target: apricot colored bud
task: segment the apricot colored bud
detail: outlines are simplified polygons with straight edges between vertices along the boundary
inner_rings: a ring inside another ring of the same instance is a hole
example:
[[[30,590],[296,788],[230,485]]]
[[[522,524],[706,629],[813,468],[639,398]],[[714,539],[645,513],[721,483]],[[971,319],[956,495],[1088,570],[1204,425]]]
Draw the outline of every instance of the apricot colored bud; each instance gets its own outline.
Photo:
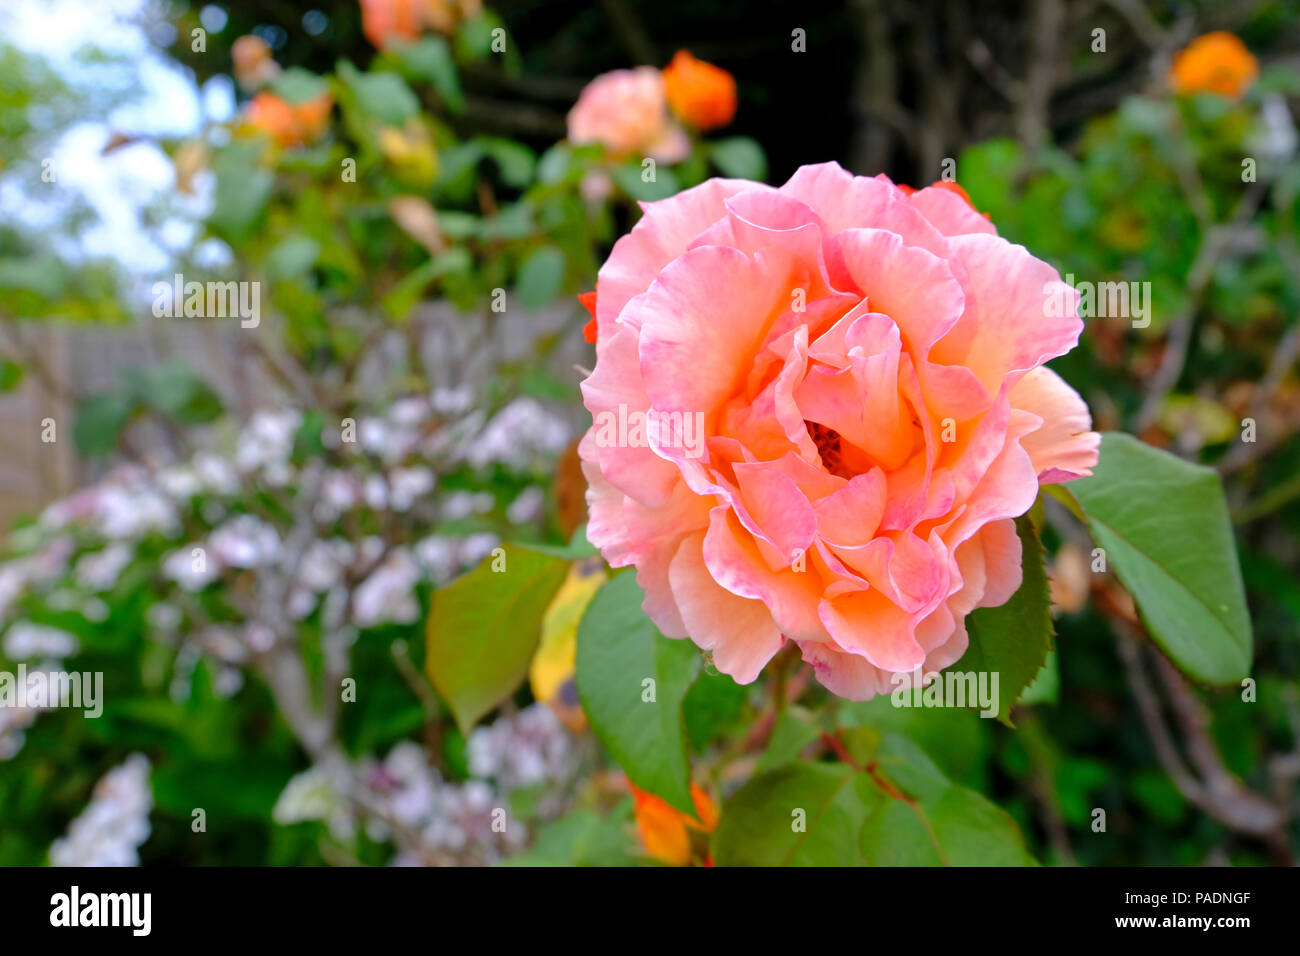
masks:
[[[1209,92],[1236,99],[1240,97],[1253,82],[1259,73],[1258,62],[1237,36],[1224,31],[1215,31],[1199,37],[1178,53],[1174,60],[1170,75],[1170,84],[1176,92],[1186,94]]]
[[[727,125],[734,117],[737,107],[737,92],[734,77],[726,70],[696,58],[686,50],[679,50],[663,72],[669,105],[676,115],[693,128],[703,131]]]
[[[932,183],[929,188],[942,189],[958,196],[973,210],[978,212],[966,191],[954,180],[939,180]],[[898,184],[897,188],[908,195],[915,195],[919,190],[904,184]],[[986,213],[981,213],[987,221],[991,217]]]
[[[639,836],[648,855],[654,859],[669,865],[684,866],[691,862],[692,854],[690,830],[708,834],[717,827],[718,810],[706,792],[692,782],[691,795],[696,811],[695,818],[674,808],[663,800],[630,784],[634,799],[634,810]]]
[[[584,327],[583,332],[584,338],[591,344],[596,344],[597,336],[596,307],[596,289],[578,295],[579,301],[590,314],[590,318]]]
[[[246,115],[249,124],[267,135],[280,146],[285,147],[308,145],[321,137],[328,125],[330,112],[332,108],[332,98],[327,92],[303,103],[292,104],[269,92],[261,92],[249,104]]]
[[[415,40],[427,28],[443,34],[451,34],[462,20],[473,18],[481,11],[481,0],[360,0],[363,33],[376,48],[382,49],[394,40]]]
[[[422,8],[424,0],[360,0],[363,33],[375,47],[381,49],[394,39],[413,40],[421,34],[423,23]]]

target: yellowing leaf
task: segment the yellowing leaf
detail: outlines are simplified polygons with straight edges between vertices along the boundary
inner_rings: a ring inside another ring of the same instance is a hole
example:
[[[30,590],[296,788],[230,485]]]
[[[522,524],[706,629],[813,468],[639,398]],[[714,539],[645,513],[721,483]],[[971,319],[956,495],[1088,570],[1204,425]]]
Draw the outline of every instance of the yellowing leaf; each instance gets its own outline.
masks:
[[[549,703],[554,699],[566,682],[573,679],[576,656],[576,634],[578,625],[590,602],[606,577],[603,565],[597,560],[586,560],[573,563],[563,584],[543,616],[541,638],[530,667],[529,675],[532,692],[537,700]]]

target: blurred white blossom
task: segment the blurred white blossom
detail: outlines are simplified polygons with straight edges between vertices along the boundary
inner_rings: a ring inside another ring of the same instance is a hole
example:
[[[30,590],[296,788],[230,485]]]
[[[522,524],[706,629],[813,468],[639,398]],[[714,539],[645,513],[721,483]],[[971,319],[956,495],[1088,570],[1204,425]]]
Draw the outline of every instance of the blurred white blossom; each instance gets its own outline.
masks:
[[[66,835],[56,840],[50,848],[50,862],[56,866],[135,866],[139,864],[138,850],[150,834],[149,816],[153,805],[153,796],[149,780],[150,766],[148,759],[140,754],[133,754],[124,763],[110,771],[96,784],[89,805],[70,825]]]
[[[481,433],[468,442],[464,452],[466,460],[475,467],[482,467],[492,463],[500,463],[519,468],[529,467],[537,456],[559,454],[572,438],[571,429],[564,419],[546,409],[537,401],[527,396],[514,400],[495,415]]]
[[[405,846],[393,862],[397,865],[420,865],[423,861],[420,850],[451,854],[459,862],[487,864],[524,845],[528,835],[522,821],[510,819],[506,803],[489,783],[479,780],[452,783],[443,780],[437,770],[428,764],[423,749],[411,741],[396,744],[385,760],[369,773],[368,782],[381,810],[377,824],[369,829],[373,837],[382,838],[386,835],[383,819],[391,819],[405,831],[419,834],[419,847]],[[402,834],[397,834],[399,847],[403,845]]]
[[[537,702],[512,717],[503,716],[490,725],[474,729],[467,741],[469,768],[474,776],[494,779],[506,792],[543,783],[555,783],[565,780],[574,771],[577,757],[572,738],[549,707]]]
[[[435,483],[433,472],[429,468],[422,466],[394,469],[389,475],[390,504],[394,511],[406,513],[418,499],[432,491]]]
[[[444,495],[440,502],[440,514],[444,520],[460,520],[478,514],[490,512],[495,506],[495,499],[489,491],[473,492],[465,490],[457,490]]]
[[[75,636],[61,629],[20,620],[9,627],[4,639],[4,650],[7,657],[14,661],[26,660],[37,657],[52,658],[64,658],[74,655],[78,652],[80,644]]]
[[[295,410],[257,410],[250,418],[239,437],[235,459],[236,465],[242,470],[248,471],[280,465],[288,459],[293,449],[294,436],[302,421],[302,415]]]
[[[545,494],[543,489],[536,485],[531,485],[523,490],[507,508],[506,513],[507,520],[514,524],[526,524],[535,521],[542,516],[545,500]]]
[[[311,821],[325,821],[335,839],[350,839],[354,831],[354,825],[345,800],[339,792],[332,774],[321,765],[315,765],[292,777],[278,798],[272,813],[273,820],[282,826]]]
[[[80,558],[75,566],[74,575],[81,585],[92,591],[109,591],[116,583],[122,571],[129,565],[134,553],[130,545],[124,542],[116,542],[96,552],[87,553]]]
[[[161,567],[162,574],[168,579],[173,581],[186,591],[193,592],[200,590],[217,579],[222,568],[214,556],[205,552],[196,555],[196,550],[201,550],[199,545],[189,545],[171,553],[165,558]]]
[[[210,556],[215,558],[223,565],[244,569],[258,568],[273,563],[280,551],[280,539],[275,527],[253,515],[241,514],[213,531],[209,537]]]
[[[395,549],[356,589],[353,596],[353,620],[360,628],[371,627],[384,622],[412,623],[420,617],[420,606],[413,591],[420,578],[420,569],[406,549]]]

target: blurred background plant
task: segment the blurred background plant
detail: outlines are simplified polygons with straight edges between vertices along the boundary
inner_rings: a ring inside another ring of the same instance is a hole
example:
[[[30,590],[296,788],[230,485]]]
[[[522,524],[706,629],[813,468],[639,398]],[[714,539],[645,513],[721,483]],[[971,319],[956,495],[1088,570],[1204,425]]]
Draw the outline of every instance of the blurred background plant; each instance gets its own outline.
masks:
[[[1039,860],[1084,865],[1291,862],[1300,761],[1300,382],[1300,272],[1296,111],[1300,96],[1300,14],[1285,4],[1035,3],[968,14],[961,5],[854,0],[796,12],[783,5],[427,1],[0,3],[0,360],[9,532],[0,578],[0,666],[103,671],[105,716],[88,721],[77,710],[0,708],[0,863],[538,863],[703,862],[719,804],[757,767],[820,749],[824,721],[906,735],[945,776],[1007,807]],[[1221,471],[1233,510],[1256,632],[1255,698],[1243,705],[1241,689],[1195,690],[1133,640],[1130,605],[1111,577],[1090,573],[1089,543],[1061,508],[1046,509],[1059,648],[1008,729],[964,711],[901,710],[883,700],[835,707],[798,666],[745,689],[707,668],[689,678],[681,715],[697,773],[696,820],[628,784],[592,740],[573,690],[575,628],[604,573],[578,532],[585,512],[571,445],[585,425],[576,384],[592,356],[579,294],[646,202],[719,175],[781,182],[797,165],[827,159],[917,185],[954,176],[1001,231],[1081,282],[1150,282],[1150,325],[1099,313],[1060,370],[1087,398],[1100,427],[1126,430]],[[424,626],[435,593],[507,541],[535,543],[560,559],[526,680],[476,728],[429,681]],[[176,274],[185,281],[257,283],[260,314],[212,316],[172,295]],[[1112,839],[1091,829],[1096,807],[1108,808]]]

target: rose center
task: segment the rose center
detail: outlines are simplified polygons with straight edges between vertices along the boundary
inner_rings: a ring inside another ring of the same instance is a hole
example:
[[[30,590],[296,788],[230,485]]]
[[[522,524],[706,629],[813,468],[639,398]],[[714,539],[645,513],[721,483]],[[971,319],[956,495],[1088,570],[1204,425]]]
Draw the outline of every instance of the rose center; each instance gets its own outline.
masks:
[[[823,466],[832,474],[848,479],[854,478],[854,473],[847,467],[843,459],[843,438],[837,431],[823,424],[805,420],[805,426],[816,447]]]

